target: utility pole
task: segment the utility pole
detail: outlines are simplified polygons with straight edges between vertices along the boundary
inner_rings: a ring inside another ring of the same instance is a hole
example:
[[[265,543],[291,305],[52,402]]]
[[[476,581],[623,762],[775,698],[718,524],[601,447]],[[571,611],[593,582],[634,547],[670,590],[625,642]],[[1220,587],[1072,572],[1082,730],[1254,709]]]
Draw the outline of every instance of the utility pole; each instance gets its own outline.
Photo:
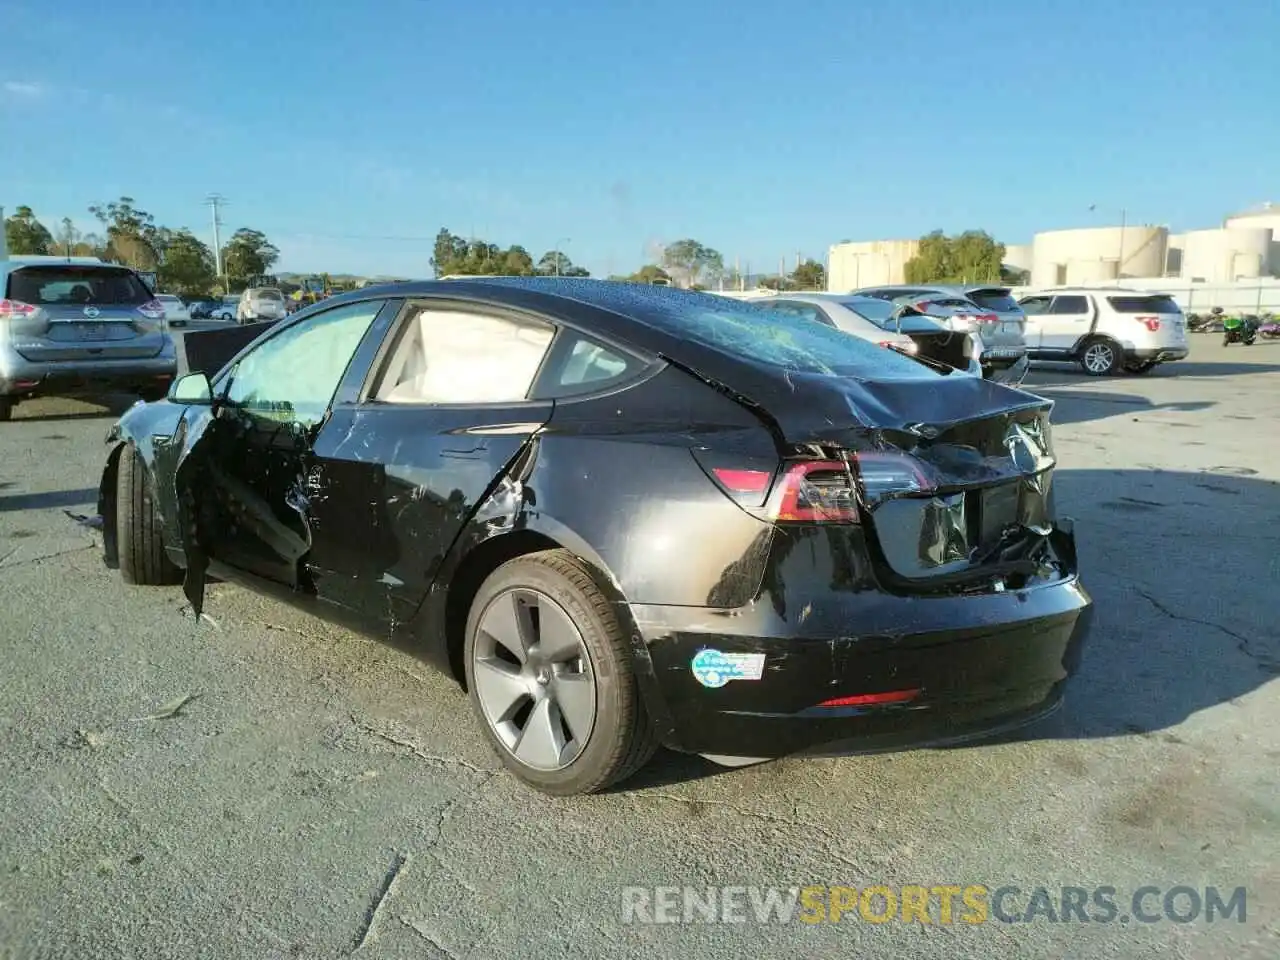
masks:
[[[229,293],[229,284],[225,283],[220,240],[220,228],[222,224],[220,216],[220,207],[225,205],[229,202],[218,193],[212,193],[207,197],[205,202],[211,209],[211,213],[216,275],[219,281],[223,283],[224,292]]]
[[[1123,274],[1125,239],[1125,232],[1127,224],[1127,210],[1121,209],[1121,221],[1119,247],[1117,270],[1117,280],[1121,279]]]

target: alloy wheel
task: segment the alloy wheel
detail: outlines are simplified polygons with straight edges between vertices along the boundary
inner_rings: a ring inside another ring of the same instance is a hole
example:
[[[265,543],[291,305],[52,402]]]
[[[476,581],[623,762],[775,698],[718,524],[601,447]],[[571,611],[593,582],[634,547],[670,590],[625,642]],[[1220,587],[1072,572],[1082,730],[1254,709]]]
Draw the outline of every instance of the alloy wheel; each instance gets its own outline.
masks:
[[[1113,366],[1115,357],[1113,348],[1105,342],[1098,342],[1090,345],[1086,350],[1083,359],[1084,366],[1090,373],[1099,374],[1104,373]]]
[[[595,724],[597,698],[595,676],[582,633],[565,610],[547,595],[531,588],[512,588],[496,596],[484,610],[477,627],[472,662],[475,690],[481,710],[501,744],[517,761],[533,769],[552,772],[569,766],[584,750]]]

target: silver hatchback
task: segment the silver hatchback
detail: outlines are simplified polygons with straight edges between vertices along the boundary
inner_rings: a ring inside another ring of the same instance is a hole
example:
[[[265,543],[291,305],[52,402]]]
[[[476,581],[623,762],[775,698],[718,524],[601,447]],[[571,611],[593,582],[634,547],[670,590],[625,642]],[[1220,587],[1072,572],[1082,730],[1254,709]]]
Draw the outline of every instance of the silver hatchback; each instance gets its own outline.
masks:
[[[1011,294],[1011,288],[999,285],[969,285],[921,284],[885,286],[854,291],[859,295],[908,304],[925,314],[947,324],[953,330],[971,334],[975,339],[976,353],[986,375],[1000,374],[1002,380],[1016,369],[1021,376],[1028,364],[1025,334],[1026,315]]]
[[[150,400],[164,395],[177,370],[175,347],[167,328],[164,308],[133,270],[91,258],[23,257],[0,261],[0,420],[8,420],[18,400],[41,395],[71,396],[128,390]]]

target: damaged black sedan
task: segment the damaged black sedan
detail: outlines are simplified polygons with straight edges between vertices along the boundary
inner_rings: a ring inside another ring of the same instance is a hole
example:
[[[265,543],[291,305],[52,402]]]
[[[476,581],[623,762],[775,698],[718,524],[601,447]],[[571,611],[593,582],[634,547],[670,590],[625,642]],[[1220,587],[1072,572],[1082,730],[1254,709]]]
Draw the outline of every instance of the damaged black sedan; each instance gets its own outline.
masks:
[[[960,741],[1018,726],[1054,710],[1077,664],[1093,606],[1078,578],[1071,522],[1054,517],[1049,401],[998,383],[930,367],[834,329],[745,302],[665,288],[584,279],[482,279],[395,284],[327,300],[271,327],[209,377],[197,372],[176,381],[167,400],[134,406],[114,429],[100,493],[107,562],[133,584],[181,583],[198,615],[209,578],[231,579],[352,627],[413,644],[466,687],[478,722],[506,766],[525,782],[554,795],[597,791],[632,775],[660,745],[729,763],[794,754],[889,750]]]

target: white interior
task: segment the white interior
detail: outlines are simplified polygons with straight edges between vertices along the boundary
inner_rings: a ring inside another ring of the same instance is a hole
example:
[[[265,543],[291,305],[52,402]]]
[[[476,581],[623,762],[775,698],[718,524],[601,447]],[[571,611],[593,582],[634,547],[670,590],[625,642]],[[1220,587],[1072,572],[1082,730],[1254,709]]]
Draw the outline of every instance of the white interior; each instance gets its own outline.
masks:
[[[508,318],[445,310],[423,310],[408,321],[410,326],[397,346],[376,394],[376,399],[393,403],[451,403],[516,401],[524,399],[555,332],[551,327]]]

